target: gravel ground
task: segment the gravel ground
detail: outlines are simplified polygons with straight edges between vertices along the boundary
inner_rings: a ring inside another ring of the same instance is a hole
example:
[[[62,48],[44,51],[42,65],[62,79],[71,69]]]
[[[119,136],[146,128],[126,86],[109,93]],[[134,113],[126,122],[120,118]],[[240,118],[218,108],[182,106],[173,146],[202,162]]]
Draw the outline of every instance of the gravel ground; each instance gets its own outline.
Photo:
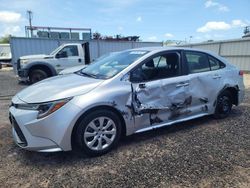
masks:
[[[205,117],[152,131],[130,136],[121,141],[118,148],[103,156],[94,158],[90,158],[78,152],[39,153],[26,151],[19,148],[13,143],[10,125],[8,121],[7,111],[10,101],[9,97],[25,86],[18,84],[12,72],[0,70],[0,187],[185,187],[250,187],[250,84],[250,75],[245,75],[245,83],[247,87],[245,101],[238,107],[234,107],[231,116],[223,120],[216,120],[211,117]]]

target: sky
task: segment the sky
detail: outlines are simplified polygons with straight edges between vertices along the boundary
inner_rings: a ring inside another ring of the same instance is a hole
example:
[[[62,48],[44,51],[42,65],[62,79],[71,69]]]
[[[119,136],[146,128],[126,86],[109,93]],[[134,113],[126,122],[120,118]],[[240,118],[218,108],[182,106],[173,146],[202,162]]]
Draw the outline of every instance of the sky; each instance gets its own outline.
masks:
[[[32,21],[33,25],[38,26],[91,28],[93,32],[98,32],[104,35],[112,36],[118,34],[125,36],[134,35],[138,35],[142,41],[156,41],[177,40],[191,42],[198,42],[210,40],[221,40],[241,38],[243,34],[243,28],[250,24],[250,0],[156,0],[76,0],[72,1],[66,0],[0,0],[0,37],[9,34],[16,36],[25,36],[24,26],[28,24],[26,11],[30,9],[33,13],[33,17]]]

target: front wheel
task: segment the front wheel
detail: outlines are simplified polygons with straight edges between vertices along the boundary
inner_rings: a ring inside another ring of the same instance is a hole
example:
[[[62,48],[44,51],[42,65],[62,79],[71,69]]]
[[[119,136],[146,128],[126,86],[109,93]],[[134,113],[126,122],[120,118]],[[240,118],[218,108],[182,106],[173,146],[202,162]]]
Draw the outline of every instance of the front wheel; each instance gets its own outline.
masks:
[[[114,112],[110,111],[97,110],[89,114],[81,120],[81,122],[76,126],[78,126],[76,132],[76,142],[77,144],[80,148],[82,150],[87,154],[91,156],[98,156],[106,153],[116,146],[120,138],[121,134],[121,123],[119,118]]]
[[[215,118],[219,118],[219,119],[228,117],[231,111],[232,107],[232,97],[230,92],[228,91],[224,91],[218,96],[217,101],[216,107],[214,115]]]
[[[32,71],[29,76],[29,80],[32,84],[42,80],[48,77],[48,75],[44,70],[38,69],[36,69]]]

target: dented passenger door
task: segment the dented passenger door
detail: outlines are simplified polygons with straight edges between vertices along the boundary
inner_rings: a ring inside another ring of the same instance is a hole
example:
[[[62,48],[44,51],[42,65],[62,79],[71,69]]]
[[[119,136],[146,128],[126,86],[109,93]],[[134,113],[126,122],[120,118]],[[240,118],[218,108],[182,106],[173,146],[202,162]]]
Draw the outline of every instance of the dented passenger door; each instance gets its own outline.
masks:
[[[188,67],[189,78],[190,84],[189,91],[192,98],[192,103],[189,108],[190,112],[190,115],[196,115],[212,113],[214,109],[215,105],[215,101],[219,92],[223,88],[221,79],[223,75],[221,69],[223,66],[220,61],[214,58],[210,57],[205,53],[193,51],[186,51],[184,57],[184,58]]]
[[[135,119],[135,123],[137,130],[145,128],[156,125],[167,123],[184,117],[188,115],[188,107],[191,102],[189,91],[189,86],[190,84],[187,75],[183,75],[181,70],[181,57],[180,52],[176,51],[168,52],[155,55],[147,60],[137,67],[131,72],[131,83],[132,97],[131,104],[133,111],[133,115]]]

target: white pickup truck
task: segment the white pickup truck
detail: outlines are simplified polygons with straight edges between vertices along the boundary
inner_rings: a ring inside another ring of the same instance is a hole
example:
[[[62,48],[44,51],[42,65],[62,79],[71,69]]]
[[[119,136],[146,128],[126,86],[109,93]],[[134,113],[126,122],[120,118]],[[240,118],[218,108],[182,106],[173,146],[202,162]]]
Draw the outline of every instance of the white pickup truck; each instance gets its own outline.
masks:
[[[59,72],[67,68],[80,65],[85,65],[90,63],[89,43],[82,43],[84,44],[76,43],[72,43],[66,44],[60,46],[48,55],[43,54],[39,55],[35,55],[23,56],[18,59],[17,64],[18,75],[20,81],[29,81],[30,83],[34,83],[46,78],[57,75]]]
[[[10,45],[8,44],[0,44],[0,67],[1,69],[2,65],[11,65],[11,58],[12,58],[11,54]]]

